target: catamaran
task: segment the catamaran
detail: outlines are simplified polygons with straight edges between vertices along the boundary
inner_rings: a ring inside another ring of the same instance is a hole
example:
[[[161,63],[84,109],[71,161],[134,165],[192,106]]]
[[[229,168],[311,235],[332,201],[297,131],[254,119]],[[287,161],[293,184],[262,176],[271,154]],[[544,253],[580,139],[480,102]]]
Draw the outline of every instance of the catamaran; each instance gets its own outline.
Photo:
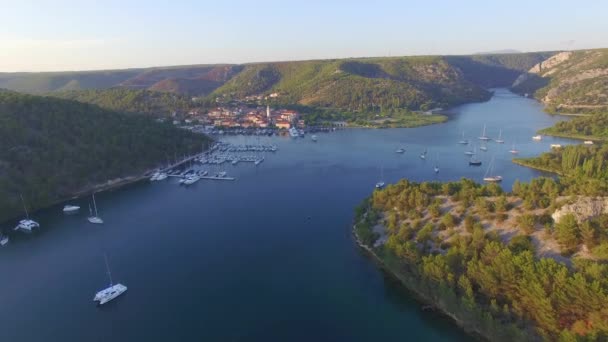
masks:
[[[483,180],[487,182],[494,182],[494,183],[503,181],[502,180],[502,176],[497,175],[493,175],[493,169],[494,159],[493,157],[485,174]]]
[[[35,227],[36,228],[40,227],[39,223],[29,218],[29,214],[22,195],[20,195],[26,216],[26,218],[19,221],[18,225],[14,228],[14,230],[18,230],[20,229],[28,231],[32,231]]]
[[[496,139],[495,140],[496,143],[503,144],[504,142],[504,140],[502,138],[502,129],[500,129],[498,138]]]
[[[106,288],[97,292],[94,297],[93,301],[97,302],[100,306],[112,300],[127,291],[127,287],[124,285],[119,283],[117,284],[113,284],[112,278],[109,266],[106,255],[104,253],[104,257],[108,276],[110,281],[110,285]]]
[[[457,143],[464,145],[465,145],[469,144],[469,140],[465,139],[465,134],[463,130],[462,135],[462,140],[461,140]]]
[[[381,189],[384,188],[385,184],[385,182],[383,180],[383,167],[381,167],[381,173],[379,182],[377,182],[375,186],[377,189]]]
[[[482,134],[479,138],[479,140],[486,141],[491,140],[486,134],[486,126],[485,123],[483,129]]]
[[[94,209],[94,216],[92,211],[90,205],[89,206],[90,215],[87,219],[90,223],[97,224],[102,224],[104,223],[102,219],[99,217],[97,209],[96,204],[94,193],[92,194]]]

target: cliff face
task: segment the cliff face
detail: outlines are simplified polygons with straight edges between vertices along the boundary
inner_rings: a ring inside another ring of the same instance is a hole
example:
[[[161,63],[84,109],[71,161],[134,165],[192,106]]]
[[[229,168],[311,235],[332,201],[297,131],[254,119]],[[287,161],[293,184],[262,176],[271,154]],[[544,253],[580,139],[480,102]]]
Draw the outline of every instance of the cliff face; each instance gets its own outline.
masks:
[[[580,223],[603,214],[608,214],[608,198],[604,197],[578,197],[574,203],[566,204],[552,214],[553,219],[557,224],[565,214],[573,214],[579,223]]]
[[[558,113],[596,113],[608,111],[608,49],[569,51],[559,53],[534,66],[526,73],[519,76],[512,86],[513,91],[531,94],[546,105],[548,111]]]

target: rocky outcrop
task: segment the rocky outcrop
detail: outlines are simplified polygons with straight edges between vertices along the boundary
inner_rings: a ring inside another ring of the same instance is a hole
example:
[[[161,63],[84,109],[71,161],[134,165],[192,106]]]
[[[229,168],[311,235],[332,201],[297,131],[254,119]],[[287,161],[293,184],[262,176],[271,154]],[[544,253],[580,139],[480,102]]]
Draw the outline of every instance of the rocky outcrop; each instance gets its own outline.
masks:
[[[560,209],[556,210],[552,215],[553,220],[558,223],[564,215],[573,214],[579,223],[603,214],[608,214],[608,197],[584,197],[582,196],[577,198],[573,203],[563,205]]]
[[[536,74],[542,74],[547,72],[551,69],[558,65],[567,60],[571,57],[572,53],[571,51],[564,51],[566,52],[561,52],[549,58],[544,61],[537,64],[530,69],[527,73]]]

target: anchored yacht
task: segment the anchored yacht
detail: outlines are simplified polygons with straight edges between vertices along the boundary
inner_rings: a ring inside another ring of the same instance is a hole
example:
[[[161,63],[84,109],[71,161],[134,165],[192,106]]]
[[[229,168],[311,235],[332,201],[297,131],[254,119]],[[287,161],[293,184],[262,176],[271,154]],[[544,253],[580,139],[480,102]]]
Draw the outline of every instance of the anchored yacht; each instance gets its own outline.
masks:
[[[63,212],[66,213],[72,213],[78,211],[80,208],[80,206],[72,205],[65,205],[63,209]]]
[[[96,205],[95,197],[94,196],[94,192],[92,196],[93,200],[94,210],[94,216],[92,211],[90,205],[89,206],[90,215],[87,219],[90,223],[97,224],[102,224],[104,223],[102,219],[99,217]]]
[[[127,287],[122,284],[113,284],[110,270],[106,255],[104,255],[107,271],[108,276],[110,280],[110,286],[104,289],[97,292],[94,297],[93,301],[98,302],[98,305],[102,305],[114,299],[120,295],[127,291]]]
[[[26,218],[19,221],[18,225],[13,229],[15,230],[19,230],[21,229],[27,231],[31,231],[35,228],[39,228],[41,226],[35,221],[30,219],[29,216],[25,202],[22,195],[20,195],[26,216]]]

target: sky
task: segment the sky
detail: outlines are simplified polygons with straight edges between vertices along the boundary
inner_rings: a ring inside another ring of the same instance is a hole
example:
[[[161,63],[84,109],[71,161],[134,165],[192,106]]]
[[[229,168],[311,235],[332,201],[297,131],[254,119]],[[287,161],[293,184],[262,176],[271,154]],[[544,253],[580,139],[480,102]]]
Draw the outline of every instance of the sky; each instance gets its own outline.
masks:
[[[284,0],[143,1],[115,0],[94,1],[84,0],[0,0],[0,72],[25,71],[53,71],[115,69],[156,66],[314,59],[379,56],[462,54],[510,49],[521,51],[565,50],[608,47],[608,1],[516,0],[505,1],[441,0],[402,1]]]

